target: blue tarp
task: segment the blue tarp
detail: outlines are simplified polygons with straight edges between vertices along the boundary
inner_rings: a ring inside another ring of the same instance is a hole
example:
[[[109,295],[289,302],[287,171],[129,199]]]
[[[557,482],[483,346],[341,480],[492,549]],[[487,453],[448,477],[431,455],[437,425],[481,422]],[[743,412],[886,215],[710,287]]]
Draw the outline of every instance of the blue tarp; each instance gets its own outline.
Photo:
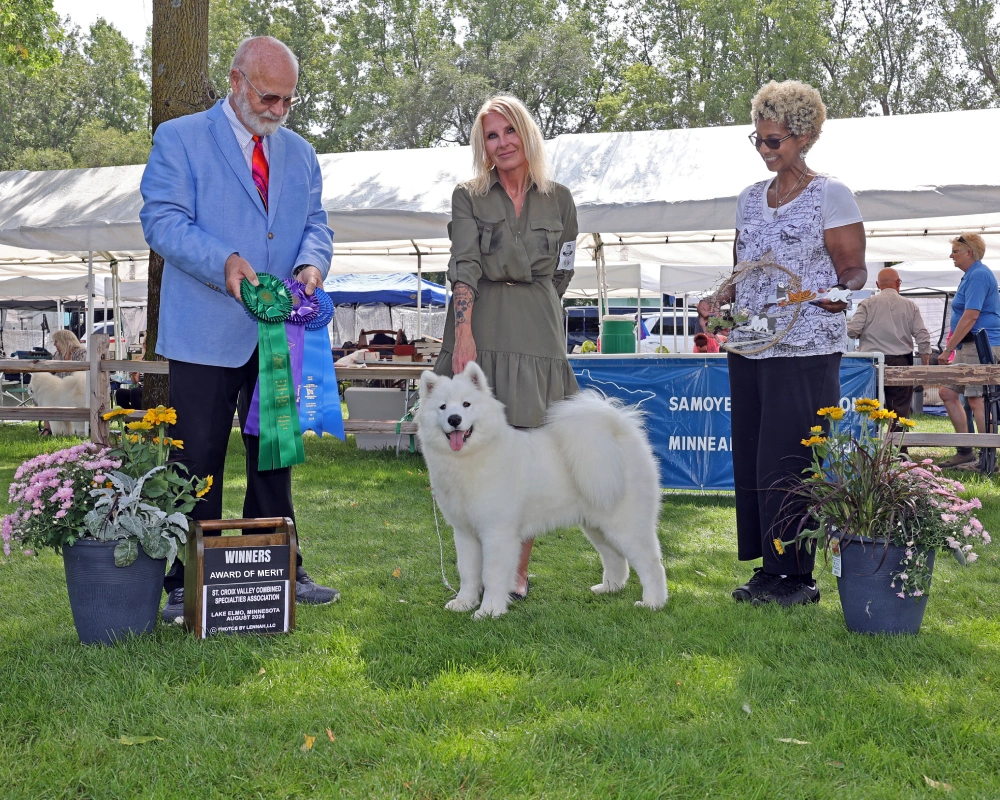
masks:
[[[336,305],[347,304],[371,304],[380,303],[415,306],[417,302],[417,275],[409,273],[381,273],[379,274],[351,274],[330,276],[324,283],[324,288]],[[446,292],[443,286],[423,280],[421,284],[421,301],[423,305],[446,305]]]

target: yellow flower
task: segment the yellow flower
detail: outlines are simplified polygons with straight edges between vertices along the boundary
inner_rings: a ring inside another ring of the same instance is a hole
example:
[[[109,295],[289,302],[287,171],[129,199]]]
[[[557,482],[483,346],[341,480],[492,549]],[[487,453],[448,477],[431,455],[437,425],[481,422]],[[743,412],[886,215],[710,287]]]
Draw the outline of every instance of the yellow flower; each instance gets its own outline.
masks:
[[[843,418],[844,414],[843,408],[839,406],[832,406],[819,409],[816,415],[823,416],[827,416],[833,420],[839,420]]]
[[[868,413],[878,409],[882,406],[876,399],[862,398],[855,401],[854,407],[856,412],[863,413]]]
[[[826,437],[814,435],[807,439],[801,440],[801,445],[809,447],[816,445],[822,444],[826,442]]]
[[[177,439],[169,439],[168,444],[175,448],[184,450],[184,445],[183,440]]]
[[[176,424],[177,419],[175,409],[171,408],[167,408],[161,405],[147,410],[144,416],[144,421],[148,422],[152,425],[157,425],[161,423],[172,424]]]
[[[154,427],[152,424],[143,420],[144,421],[138,421],[127,423],[126,428],[131,431],[144,430],[150,430]]]
[[[132,413],[132,409],[122,408],[115,408],[101,416],[106,421],[119,416],[125,416]]]
[[[205,481],[204,487],[196,492],[196,497],[200,498],[207,494],[212,487],[213,483],[213,476],[208,476]]]
[[[130,443],[138,443],[140,440],[140,436],[136,434],[130,434],[126,436]]]
[[[820,434],[824,431],[823,430],[822,426],[814,426],[810,428],[810,432],[814,434]]]
[[[869,418],[874,421],[896,419],[897,416],[895,412],[887,409],[880,409],[873,411],[869,414]]]
[[[780,539],[773,539],[773,544],[776,551],[779,555],[783,555],[785,551],[784,545]]]
[[[812,476],[813,478],[818,480],[822,477],[820,473],[816,472],[812,474]]]
[[[911,428],[915,427],[916,423],[912,420],[908,418],[904,417],[899,417],[897,421],[901,425],[907,428]]]

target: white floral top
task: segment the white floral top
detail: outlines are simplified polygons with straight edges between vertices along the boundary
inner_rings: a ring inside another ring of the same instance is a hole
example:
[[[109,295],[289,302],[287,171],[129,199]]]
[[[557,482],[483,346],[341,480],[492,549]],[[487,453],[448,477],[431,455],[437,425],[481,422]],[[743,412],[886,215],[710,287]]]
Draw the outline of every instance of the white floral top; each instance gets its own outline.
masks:
[[[744,215],[737,246],[737,261],[759,260],[769,251],[773,251],[774,261],[800,277],[802,290],[825,290],[837,284],[837,274],[824,240],[823,189],[828,177],[820,175],[813,178],[800,195],[790,202],[775,219],[772,209],[766,207],[764,196],[771,179],[752,185],[747,194]],[[801,303],[798,318],[778,343],[760,353],[743,355],[753,359],[775,357],[808,356],[843,352],[847,349],[846,320],[843,313],[831,313],[808,303]],[[765,312],[774,319],[774,329],[780,331],[787,328],[795,312],[795,306],[779,307],[768,302],[777,292],[777,285],[785,275],[778,270],[760,271],[736,285],[736,307],[754,314]],[[752,340],[752,334],[734,329],[728,340],[733,343]]]

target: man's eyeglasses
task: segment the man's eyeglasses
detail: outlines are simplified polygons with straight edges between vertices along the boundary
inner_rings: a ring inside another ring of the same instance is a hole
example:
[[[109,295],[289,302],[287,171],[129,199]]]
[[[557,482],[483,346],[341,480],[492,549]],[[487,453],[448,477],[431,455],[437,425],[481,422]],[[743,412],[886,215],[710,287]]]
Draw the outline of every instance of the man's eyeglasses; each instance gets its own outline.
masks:
[[[780,138],[774,137],[762,138],[755,133],[748,135],[748,139],[755,149],[759,149],[761,144],[765,145],[771,150],[776,150],[780,148],[781,143],[794,135],[793,133]]]
[[[262,94],[252,83],[246,74],[243,70],[239,70],[240,73],[246,80],[248,84],[258,96],[261,103],[268,107],[272,106],[281,100],[283,107],[291,108],[298,104],[302,98],[296,95],[286,96],[281,96],[274,94]]]

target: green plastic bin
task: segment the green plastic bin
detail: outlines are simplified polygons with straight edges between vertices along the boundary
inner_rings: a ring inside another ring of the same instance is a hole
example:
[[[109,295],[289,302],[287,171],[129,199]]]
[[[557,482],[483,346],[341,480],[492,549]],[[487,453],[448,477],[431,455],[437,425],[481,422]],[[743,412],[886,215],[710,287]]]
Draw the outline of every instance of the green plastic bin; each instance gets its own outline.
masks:
[[[605,315],[603,321],[600,352],[606,354],[624,354],[636,352],[635,329],[635,320],[631,316]]]

